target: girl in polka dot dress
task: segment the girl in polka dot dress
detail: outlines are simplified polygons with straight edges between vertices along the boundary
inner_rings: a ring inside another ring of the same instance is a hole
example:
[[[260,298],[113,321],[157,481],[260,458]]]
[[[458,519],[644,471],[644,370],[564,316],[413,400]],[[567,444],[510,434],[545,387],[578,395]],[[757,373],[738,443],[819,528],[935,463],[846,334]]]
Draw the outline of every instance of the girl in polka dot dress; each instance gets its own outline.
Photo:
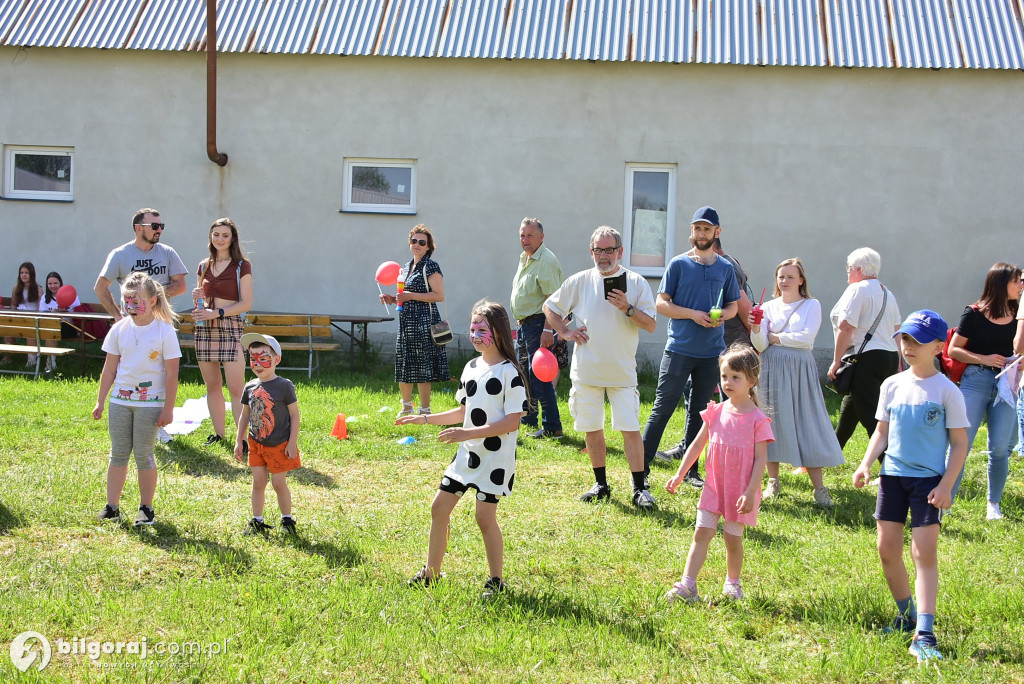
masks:
[[[440,431],[439,440],[447,444],[459,443],[457,453],[443,475],[439,489],[432,503],[427,563],[408,583],[412,586],[428,586],[442,575],[440,570],[446,548],[450,517],[455,506],[468,489],[476,490],[476,519],[482,533],[490,576],[484,587],[484,597],[504,591],[506,586],[502,579],[503,553],[503,536],[495,518],[499,498],[510,494],[514,483],[518,430],[522,413],[527,410],[528,394],[523,372],[518,363],[507,313],[500,304],[482,300],[474,306],[471,317],[470,339],[479,356],[472,359],[464,369],[456,396],[461,405],[445,413],[402,416],[396,420],[396,425],[415,424],[453,425],[461,423],[462,427],[450,427]]]
[[[707,475],[698,507],[694,537],[690,547],[683,576],[666,595],[667,600],[698,600],[696,577],[705,562],[710,542],[716,533],[719,518],[724,517],[724,537],[726,549],[727,573],[722,595],[737,600],[743,597],[740,579],[743,557],[742,539],[745,525],[755,526],[761,495],[761,479],[767,463],[767,443],[774,441],[769,418],[760,410],[756,390],[760,369],[759,356],[752,348],[735,343],[720,356],[720,389],[727,399],[720,404],[709,402],[707,409],[700,414],[704,423],[694,442],[689,445],[676,474],[666,484],[666,489],[673,494],[703,449],[708,445],[705,467]]]

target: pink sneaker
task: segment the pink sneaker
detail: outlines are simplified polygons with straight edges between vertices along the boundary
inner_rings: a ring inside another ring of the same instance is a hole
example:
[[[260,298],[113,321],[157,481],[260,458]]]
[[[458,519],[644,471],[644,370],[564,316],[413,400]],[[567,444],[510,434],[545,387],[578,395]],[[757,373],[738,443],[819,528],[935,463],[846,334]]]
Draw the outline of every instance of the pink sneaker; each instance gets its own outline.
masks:
[[[683,601],[688,603],[697,602],[700,600],[698,596],[696,584],[692,579],[688,583],[685,578],[673,585],[672,589],[666,593],[665,598],[668,602]]]

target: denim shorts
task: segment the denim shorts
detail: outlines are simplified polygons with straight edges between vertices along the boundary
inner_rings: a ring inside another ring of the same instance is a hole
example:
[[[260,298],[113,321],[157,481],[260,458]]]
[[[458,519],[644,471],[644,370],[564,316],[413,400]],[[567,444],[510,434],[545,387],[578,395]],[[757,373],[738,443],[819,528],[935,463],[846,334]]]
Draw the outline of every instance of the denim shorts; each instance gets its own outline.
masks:
[[[944,512],[928,502],[928,494],[941,482],[942,476],[918,477],[910,477],[881,474],[874,517],[878,521],[898,522],[905,525],[908,511],[911,515],[911,528],[940,524]]]

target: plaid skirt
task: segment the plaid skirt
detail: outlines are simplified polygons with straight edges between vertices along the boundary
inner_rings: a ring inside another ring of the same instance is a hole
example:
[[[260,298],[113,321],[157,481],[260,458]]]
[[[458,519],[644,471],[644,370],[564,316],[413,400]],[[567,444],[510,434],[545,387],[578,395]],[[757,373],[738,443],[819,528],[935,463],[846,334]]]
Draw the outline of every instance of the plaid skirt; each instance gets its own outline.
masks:
[[[222,320],[216,319],[208,321],[204,321],[202,325],[196,325],[194,335],[196,347],[196,357],[199,362],[233,362],[243,358],[240,341],[243,333],[243,323],[242,316],[227,316]]]

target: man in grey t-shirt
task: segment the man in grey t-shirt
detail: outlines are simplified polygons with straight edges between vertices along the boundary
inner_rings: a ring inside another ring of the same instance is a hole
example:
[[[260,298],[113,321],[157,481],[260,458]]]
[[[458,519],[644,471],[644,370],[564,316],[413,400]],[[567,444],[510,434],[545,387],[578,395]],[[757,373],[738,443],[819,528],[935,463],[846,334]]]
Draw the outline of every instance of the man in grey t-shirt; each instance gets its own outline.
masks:
[[[174,249],[159,242],[164,228],[158,211],[148,208],[137,210],[133,218],[134,240],[111,251],[95,284],[94,289],[103,307],[119,321],[121,317],[121,312],[110,291],[110,286],[115,279],[120,284],[133,272],[145,272],[164,287],[168,299],[184,293],[186,288],[185,277],[187,269]]]

